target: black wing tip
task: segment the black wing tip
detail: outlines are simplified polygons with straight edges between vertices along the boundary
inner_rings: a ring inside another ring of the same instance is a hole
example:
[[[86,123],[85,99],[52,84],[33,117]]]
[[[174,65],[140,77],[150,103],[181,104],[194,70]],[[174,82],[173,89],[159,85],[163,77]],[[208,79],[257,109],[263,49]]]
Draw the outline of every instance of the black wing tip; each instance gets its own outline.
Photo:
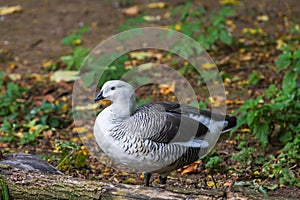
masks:
[[[228,124],[225,129],[230,129],[236,126],[237,124],[237,118],[234,116],[228,116],[227,115],[226,120],[228,123]]]

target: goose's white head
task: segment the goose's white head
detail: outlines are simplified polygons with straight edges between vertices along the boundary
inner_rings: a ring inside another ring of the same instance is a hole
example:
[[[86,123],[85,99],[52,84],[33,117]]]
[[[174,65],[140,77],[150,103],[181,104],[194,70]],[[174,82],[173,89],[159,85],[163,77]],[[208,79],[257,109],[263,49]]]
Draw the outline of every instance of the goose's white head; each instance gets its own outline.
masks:
[[[120,115],[120,117],[126,117],[130,116],[133,112],[135,108],[135,93],[133,87],[129,84],[123,81],[117,80],[111,80],[113,81],[108,81],[103,85],[101,90],[94,100],[95,102],[100,100],[102,99],[106,99],[112,101],[111,108],[112,112],[115,114]]]

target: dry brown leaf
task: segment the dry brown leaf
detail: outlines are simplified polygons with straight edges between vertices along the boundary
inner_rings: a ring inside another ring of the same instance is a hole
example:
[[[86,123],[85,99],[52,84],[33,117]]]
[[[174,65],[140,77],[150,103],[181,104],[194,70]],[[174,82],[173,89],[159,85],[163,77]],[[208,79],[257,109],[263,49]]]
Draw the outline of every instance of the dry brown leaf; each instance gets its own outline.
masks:
[[[55,99],[52,95],[49,94],[45,96],[44,95],[43,100],[44,100],[48,102],[52,103],[56,100]]]
[[[128,16],[132,16],[130,17],[136,16],[139,12],[139,7],[138,6],[135,6],[131,7],[122,9],[122,13]]]
[[[191,164],[181,172],[182,175],[190,173],[193,173],[197,171],[197,169],[200,164],[199,162],[195,162]]]
[[[43,131],[43,133],[42,133],[45,138],[51,138],[53,134],[52,130],[46,130],[48,131]]]
[[[47,76],[35,73],[32,73],[28,75],[29,78],[34,79],[35,79],[35,81],[39,82],[43,80],[45,80],[45,79]]]
[[[174,80],[171,84],[171,85],[160,84],[159,86],[160,90],[160,93],[164,95],[170,94],[170,93],[175,91],[175,82]]]
[[[225,187],[229,187],[229,186],[233,185],[233,180],[229,180],[225,183],[224,184]]]
[[[240,61],[248,61],[252,60],[252,55],[248,53],[249,54],[243,55],[240,59]]]

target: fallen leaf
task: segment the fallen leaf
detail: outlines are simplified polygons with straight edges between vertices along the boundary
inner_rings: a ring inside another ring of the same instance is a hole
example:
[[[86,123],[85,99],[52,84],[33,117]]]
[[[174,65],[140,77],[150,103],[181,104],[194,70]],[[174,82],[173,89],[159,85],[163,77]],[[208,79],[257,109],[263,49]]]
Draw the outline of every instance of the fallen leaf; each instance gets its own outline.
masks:
[[[85,135],[80,137],[81,141],[85,142],[86,141],[90,141],[91,139],[94,140],[94,134],[95,133],[91,132],[87,134],[85,134]]]
[[[212,181],[208,181],[207,184],[208,187],[211,187],[215,186],[215,183]]]
[[[8,74],[8,76],[12,81],[16,81],[21,79],[22,78],[21,74],[11,73],[12,74]]]
[[[220,0],[220,4],[223,5],[239,5],[240,3],[240,1],[238,0]]]
[[[215,67],[216,65],[212,63],[204,63],[202,66],[203,68],[209,70],[207,69],[211,69]]]
[[[227,187],[228,187],[233,185],[233,180],[228,180],[225,184],[224,182],[224,186]]]
[[[154,16],[147,15],[143,17],[144,19],[145,20],[149,22],[154,22],[162,20],[160,19],[162,18],[158,15],[156,16]]]
[[[174,29],[178,31],[180,31],[182,27],[181,24],[175,24]]]
[[[256,175],[260,175],[260,172],[256,170],[256,171],[253,172],[253,175],[258,176]]]
[[[13,6],[7,7],[9,6],[0,7],[0,16],[1,16],[14,13],[19,12],[23,9],[22,8],[20,5],[15,5],[17,6]]]
[[[137,182],[135,178],[130,177],[130,178],[127,179],[123,182],[126,183],[135,184]]]
[[[195,162],[191,164],[181,172],[181,175],[188,174],[188,173],[192,173],[196,172],[198,167],[200,164],[199,162]]]
[[[266,15],[259,15],[261,16],[257,16],[257,20],[259,21],[263,21],[264,22],[269,21],[269,17]]]
[[[251,132],[250,131],[250,129],[248,128],[244,128],[240,130],[240,132],[247,133]]]
[[[85,106],[78,106],[74,107],[74,110],[79,111],[89,110],[93,110],[97,108],[98,108],[98,104],[96,103],[92,103],[94,104],[88,104]]]
[[[14,63],[9,63],[9,69],[13,70],[14,69],[18,66]]]
[[[175,82],[174,80],[171,84],[171,85],[160,84],[159,86],[160,90],[160,93],[164,95],[170,94],[170,93],[175,91]]]
[[[46,130],[48,131],[43,131],[43,133],[42,133],[45,138],[51,138],[53,134],[52,130]]]
[[[84,127],[77,127],[73,128],[72,132],[73,132],[76,133],[74,132],[81,133],[85,133],[87,131],[87,127],[83,126]]]
[[[287,46],[287,45],[282,39],[278,39],[277,41],[276,39],[277,46],[276,44],[276,49],[280,49],[278,50],[283,49],[281,48]]]
[[[248,61],[252,60],[252,56],[249,52],[248,54],[244,55],[241,56],[240,61]]]
[[[18,132],[13,135],[19,138],[22,138],[23,136],[23,132]]]
[[[77,80],[79,78],[78,76],[78,72],[76,71],[63,71],[59,70],[55,72],[50,76],[50,80],[52,81],[59,82],[63,80],[64,81],[69,82]]]
[[[32,73],[28,75],[28,78],[34,79],[35,81],[40,82],[40,81],[45,80],[45,76],[40,74],[34,73]]]
[[[147,52],[132,52],[129,54],[131,58],[134,58],[138,60],[142,60],[150,56],[149,55]]]
[[[86,147],[82,145],[80,148],[80,151],[79,149],[78,154],[88,155],[89,151],[85,148]]]
[[[132,17],[137,15],[139,11],[139,7],[138,6],[135,6],[131,7],[122,9],[122,13],[128,16],[131,16]]]
[[[119,176],[129,176],[129,173],[124,171],[120,171],[122,172],[118,173]]]
[[[45,96],[44,95],[43,100],[44,100],[48,102],[52,103],[56,100],[55,99],[52,95],[49,94]]]
[[[42,64],[43,69],[44,68],[48,68],[56,64],[54,63],[56,62],[50,61],[44,61]]]
[[[166,6],[165,2],[158,2],[154,3],[151,3],[147,4],[147,7],[151,9],[159,8],[160,9],[167,7]]]

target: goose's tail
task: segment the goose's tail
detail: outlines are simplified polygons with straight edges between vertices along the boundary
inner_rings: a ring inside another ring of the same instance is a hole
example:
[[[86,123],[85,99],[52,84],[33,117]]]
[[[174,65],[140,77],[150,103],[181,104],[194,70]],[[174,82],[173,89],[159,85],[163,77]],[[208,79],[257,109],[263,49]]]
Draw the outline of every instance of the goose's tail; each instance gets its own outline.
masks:
[[[237,122],[237,118],[234,116],[230,116],[226,115],[224,129],[223,127],[222,133],[228,132],[229,131],[236,126]]]

